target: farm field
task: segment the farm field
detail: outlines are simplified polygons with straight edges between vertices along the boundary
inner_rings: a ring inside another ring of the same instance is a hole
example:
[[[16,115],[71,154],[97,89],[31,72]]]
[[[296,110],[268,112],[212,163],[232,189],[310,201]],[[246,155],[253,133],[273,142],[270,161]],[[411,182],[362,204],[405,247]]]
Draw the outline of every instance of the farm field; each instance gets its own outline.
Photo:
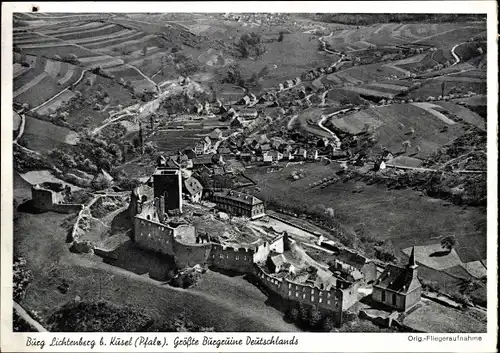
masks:
[[[247,169],[246,174],[256,182],[260,191],[254,193],[263,200],[276,202],[282,205],[303,205],[312,210],[319,205],[334,208],[337,220],[348,230],[363,222],[375,238],[391,241],[397,250],[402,250],[413,245],[424,245],[436,243],[436,237],[453,234],[462,246],[476,249],[475,259],[479,260],[486,256],[486,234],[481,231],[486,215],[481,208],[473,207],[462,207],[448,204],[440,200],[424,196],[419,192],[411,190],[390,190],[383,186],[365,184],[358,182],[335,183],[323,188],[308,189],[308,185],[335,173],[340,168],[335,164],[326,166],[320,163],[308,164],[301,166],[292,166],[284,168],[281,172],[267,173],[264,167]],[[306,178],[293,182],[290,175],[293,170],[300,168],[306,169]],[[363,192],[354,192],[358,183],[363,185]]]
[[[64,144],[74,145],[77,141],[76,133],[66,128],[55,125],[47,121],[40,120],[29,116],[26,116],[25,130],[19,142],[22,145],[30,149],[43,153],[47,153],[52,149],[57,148]]]
[[[14,78],[13,87],[14,85],[14,102],[21,104],[28,102],[31,106],[35,107],[51,98],[71,85],[75,84],[82,76],[82,70],[76,66],[67,63],[45,59],[39,57],[35,59],[32,59],[33,67]],[[36,58],[30,56],[28,58]]]
[[[352,134],[359,134],[366,124],[373,127],[379,136],[377,146],[384,146],[395,153],[403,150],[402,143],[408,139],[413,147],[418,145],[422,150],[418,153],[418,158],[425,158],[431,154],[439,147],[449,142],[456,137],[460,136],[464,131],[464,126],[457,124],[450,125],[434,115],[438,112],[431,113],[427,110],[421,108],[411,104],[395,104],[387,106],[371,108],[345,116],[341,118],[332,118],[328,121],[336,128],[347,131]],[[411,137],[409,131],[412,128],[416,131]],[[447,131],[441,132],[446,125]]]

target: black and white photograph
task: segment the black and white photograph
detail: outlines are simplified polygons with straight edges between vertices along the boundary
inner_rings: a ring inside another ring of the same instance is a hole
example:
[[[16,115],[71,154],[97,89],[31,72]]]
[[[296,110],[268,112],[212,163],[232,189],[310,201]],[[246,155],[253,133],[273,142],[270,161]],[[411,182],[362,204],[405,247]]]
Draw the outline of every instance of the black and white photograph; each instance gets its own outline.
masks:
[[[25,349],[51,349],[28,335],[32,333],[155,333],[199,333],[207,349],[214,349],[216,333],[275,333],[270,344],[292,345],[302,333],[469,334],[468,338],[488,333],[490,305],[497,306],[497,296],[488,295],[489,281],[496,281],[496,258],[490,258],[489,226],[490,199],[497,203],[487,178],[497,171],[488,168],[488,124],[497,120],[487,95],[496,87],[487,85],[488,55],[487,23],[491,19],[484,13],[394,13],[387,7],[387,13],[331,12],[272,12],[261,6],[256,12],[223,11],[198,13],[195,5],[182,12],[141,12],[140,4],[131,12],[44,12],[42,3],[11,14],[10,77],[5,77],[2,58],[2,82],[11,81],[12,102],[2,101],[2,131],[6,120],[13,124],[1,142],[12,147],[12,165],[1,163],[12,174],[11,227],[12,315],[8,319],[14,333],[23,333]],[[127,346],[125,338],[116,338],[117,345]]]

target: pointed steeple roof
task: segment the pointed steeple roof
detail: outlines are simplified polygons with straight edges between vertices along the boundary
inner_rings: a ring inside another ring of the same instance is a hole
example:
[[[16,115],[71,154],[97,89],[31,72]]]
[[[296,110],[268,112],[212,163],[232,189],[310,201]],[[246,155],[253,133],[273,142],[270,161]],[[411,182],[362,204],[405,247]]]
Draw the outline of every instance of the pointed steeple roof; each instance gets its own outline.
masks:
[[[409,259],[408,266],[408,267],[413,268],[419,267],[418,266],[415,259],[415,246],[413,246],[411,252]]]

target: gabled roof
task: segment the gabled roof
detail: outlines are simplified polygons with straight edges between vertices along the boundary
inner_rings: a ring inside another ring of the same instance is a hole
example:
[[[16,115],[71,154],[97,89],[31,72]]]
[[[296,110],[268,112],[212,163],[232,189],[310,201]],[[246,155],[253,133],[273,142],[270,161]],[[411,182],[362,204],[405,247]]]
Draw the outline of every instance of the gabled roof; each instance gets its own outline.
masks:
[[[340,253],[335,256],[338,260],[358,269],[361,269],[368,261],[368,259],[361,255],[357,253],[350,251],[346,249],[343,249]]]
[[[190,195],[195,195],[197,194],[203,190],[203,186],[201,184],[196,178],[192,177],[190,177],[184,181],[184,184],[186,189]]]
[[[255,205],[260,204],[263,202],[261,200],[251,195],[234,191],[233,190],[229,190],[226,192],[219,192],[214,194],[214,195],[225,198],[240,202],[242,202],[249,205]]]
[[[421,285],[417,277],[412,276],[412,272],[407,268],[389,264],[374,285],[380,288],[404,293],[409,292]]]

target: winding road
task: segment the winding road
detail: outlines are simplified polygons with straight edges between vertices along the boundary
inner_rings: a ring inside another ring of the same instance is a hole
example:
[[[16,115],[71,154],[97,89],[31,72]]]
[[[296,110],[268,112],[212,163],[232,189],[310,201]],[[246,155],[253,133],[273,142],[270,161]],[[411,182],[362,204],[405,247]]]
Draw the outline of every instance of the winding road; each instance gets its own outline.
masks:
[[[457,65],[460,61],[460,60],[459,56],[455,53],[455,49],[459,46],[465,43],[459,43],[461,44],[456,44],[451,50],[451,54],[452,54],[455,60],[455,64],[454,62],[451,66],[453,66]]]

